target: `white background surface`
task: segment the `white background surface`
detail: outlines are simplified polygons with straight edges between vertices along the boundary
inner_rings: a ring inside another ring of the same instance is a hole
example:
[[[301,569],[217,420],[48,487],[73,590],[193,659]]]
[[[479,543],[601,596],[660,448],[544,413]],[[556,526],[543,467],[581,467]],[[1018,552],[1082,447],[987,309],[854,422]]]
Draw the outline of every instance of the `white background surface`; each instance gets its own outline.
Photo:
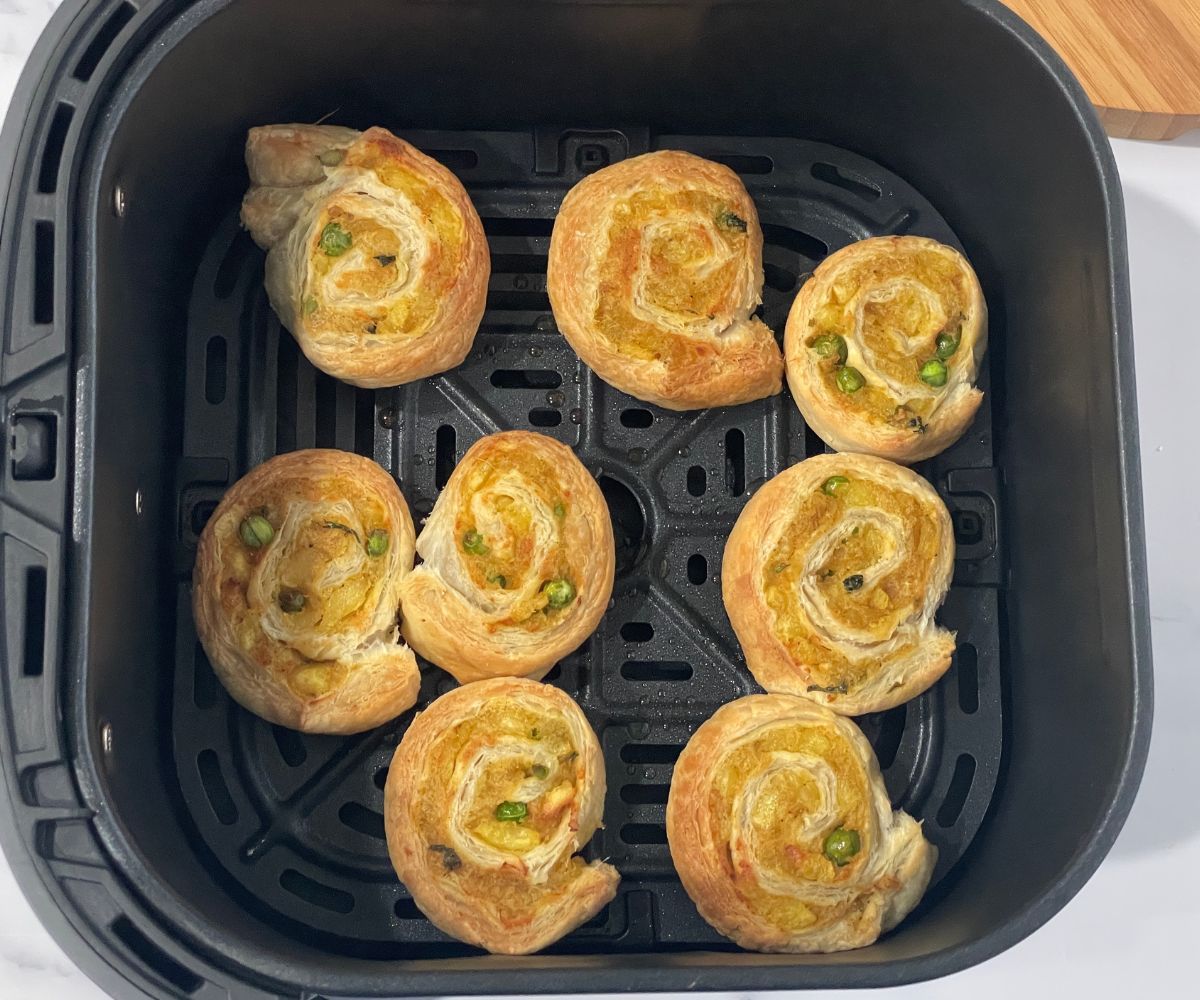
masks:
[[[872,993],[869,1000],[1055,998],[1101,1000],[1145,992],[1163,1000],[1200,995],[1196,956],[1200,943],[1200,696],[1200,450],[1195,432],[1200,356],[1200,130],[1169,144],[1113,142],[1125,190],[1129,232],[1156,687],[1156,714],[1148,768],[1133,813],[1107,861],[1077,897],[1045,927],[1008,952],[979,967],[935,983]],[[0,858],[0,1000],[104,1000],[104,995],[74,968],[39,925]],[[0,106],[6,107],[23,62],[58,0],[0,0]],[[806,992],[806,1000],[850,995]]]

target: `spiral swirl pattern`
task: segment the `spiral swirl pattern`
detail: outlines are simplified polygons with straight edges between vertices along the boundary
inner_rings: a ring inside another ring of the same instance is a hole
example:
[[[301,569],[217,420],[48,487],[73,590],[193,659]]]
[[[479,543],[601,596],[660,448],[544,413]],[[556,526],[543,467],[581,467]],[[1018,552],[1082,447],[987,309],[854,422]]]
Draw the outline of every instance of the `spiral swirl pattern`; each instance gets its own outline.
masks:
[[[937,854],[910,815],[892,811],[872,749],[855,724],[807,700],[784,695],[749,696],[724,706],[697,730],[675,766],[667,809],[667,832],[672,855],[684,886],[707,921],[741,946],[757,950],[800,953],[838,951],[864,946],[898,923],[917,904],[929,881]]]
[[[725,605],[754,677],[769,691],[803,695],[847,715],[883,710],[906,701],[931,685],[950,666],[955,636],[934,624],[934,615],[948,588],[955,552],[950,515],[934,490],[915,473],[879,458],[857,455],[820,455],[793,466],[767,483],[745,507],[725,547],[722,582]]]
[[[417,905],[439,927],[458,938],[496,953],[523,954],[543,948],[591,917],[614,896],[619,875],[604,862],[586,863],[576,855],[599,827],[605,792],[604,766],[596,736],[577,705],[562,691],[524,679],[497,678],[456,689],[441,697],[413,722],[393,757],[385,793],[385,825],[393,864]]]
[[[825,260],[797,295],[785,328],[785,352],[789,385],[805,419],[829,445],[842,451],[865,452],[907,464],[937,454],[962,435],[982,401],[982,392],[973,386],[987,343],[987,310],[978,281],[967,260],[954,249],[930,239],[906,236],[869,239],[842,249]]]
[[[548,266],[548,290],[559,327],[577,352],[605,381],[634,396],[673,410],[742,403],[780,391],[783,365],[771,331],[752,314],[762,300],[762,235],[753,201],[735,174],[724,166],[683,152],[663,151],[629,159],[596,172],[577,184],[565,198],[553,231]]]
[[[405,638],[420,654],[453,674],[461,682],[502,675],[539,677],[592,633],[606,609],[614,580],[615,550],[608,509],[596,482],[567,447],[541,434],[513,431],[486,436],[469,449],[449,479],[418,539],[417,550],[424,562],[402,583]]]
[[[217,675],[236,700],[268,721],[310,732],[351,733],[368,729],[400,714],[415,702],[420,677],[412,651],[398,642],[399,585],[414,563],[414,528],[406,505],[392,478],[371,460],[336,450],[305,450],[278,456],[253,470],[230,489],[202,532],[194,574],[193,605],[198,634]]]
[[[267,250],[266,287],[273,307],[314,365],[335,376],[364,387],[396,385],[455,367],[466,357],[482,316],[491,266],[480,220],[460,182],[447,169],[384,129],[372,128],[363,133],[337,127],[281,125],[252,129],[246,146],[252,186],[243,203],[242,218],[256,240]]]

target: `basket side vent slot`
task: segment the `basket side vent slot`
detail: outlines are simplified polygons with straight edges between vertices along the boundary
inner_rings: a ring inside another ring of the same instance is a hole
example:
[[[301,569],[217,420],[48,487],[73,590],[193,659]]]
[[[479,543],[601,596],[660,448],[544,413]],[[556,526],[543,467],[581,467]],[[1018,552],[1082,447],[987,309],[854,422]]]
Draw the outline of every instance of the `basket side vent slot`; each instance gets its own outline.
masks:
[[[124,1],[115,8],[84,51],[78,62],[72,75],[77,79],[84,82],[89,80],[105,54],[116,38],[137,12],[133,4]]]

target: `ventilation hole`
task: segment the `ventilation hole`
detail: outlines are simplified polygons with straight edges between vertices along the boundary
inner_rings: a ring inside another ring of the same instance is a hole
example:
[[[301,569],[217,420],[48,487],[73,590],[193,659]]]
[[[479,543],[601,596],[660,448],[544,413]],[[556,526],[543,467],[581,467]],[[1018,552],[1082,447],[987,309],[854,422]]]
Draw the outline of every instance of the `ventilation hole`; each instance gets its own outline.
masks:
[[[55,478],[57,466],[57,415],[48,413],[32,413],[12,412],[10,416],[10,439],[11,471],[14,479],[24,481],[49,481]]]
[[[582,173],[589,173],[608,165],[611,159],[610,151],[604,146],[597,143],[583,143],[576,152],[576,166]]]
[[[560,387],[562,383],[562,377],[558,372],[549,370],[522,370],[502,369],[491,372],[490,380],[491,384],[498,388],[541,389],[551,389]]]
[[[637,764],[667,764],[676,762],[684,747],[680,745],[650,744],[646,743],[630,743],[623,746],[619,753],[623,762]]]
[[[227,826],[232,825],[236,820],[238,815],[236,807],[230,794],[216,754],[212,749],[205,749],[197,756],[197,765],[202,785],[214,814],[220,823]]]
[[[41,160],[38,178],[38,190],[42,193],[52,193],[56,190],[60,163],[67,134],[73,116],[74,110],[70,105],[60,102],[56,108],[47,133]]]
[[[435,485],[438,490],[444,488],[456,464],[456,455],[457,439],[455,427],[449,425],[442,425],[437,429],[435,441]]]
[[[442,150],[435,149],[422,151],[427,155],[435,159],[452,171],[470,170],[478,165],[479,157],[475,150],[469,149],[450,149]]]
[[[955,653],[958,681],[958,699],[961,710],[968,715],[978,711],[979,703],[977,649],[972,643],[961,643]]]
[[[344,915],[350,913],[354,907],[354,897],[349,893],[317,881],[294,869],[286,869],[280,874],[279,881],[282,888],[297,897],[317,907]]]
[[[630,428],[649,428],[653,423],[653,416],[650,411],[640,408],[631,408],[620,411],[620,421],[623,426]]]
[[[301,766],[307,760],[307,751],[303,738],[299,732],[276,725],[272,727],[272,734],[276,745],[281,757],[288,766],[293,768]]]
[[[693,669],[686,661],[670,661],[628,660],[623,663],[620,669],[621,676],[629,680],[638,681],[686,681],[692,677]]]
[[[739,174],[758,175],[770,174],[774,168],[773,160],[769,156],[757,155],[731,154],[707,154],[708,159],[724,164]]]
[[[625,641],[641,643],[649,641],[654,637],[654,628],[650,623],[642,622],[627,622],[620,628],[620,635]]]
[[[784,247],[810,260],[819,260],[828,255],[829,249],[825,242],[804,232],[781,225],[766,224],[762,226],[765,243]]]
[[[595,916],[580,926],[580,929],[591,929],[603,927],[607,924],[610,914],[611,904],[606,904]]]
[[[951,827],[959,818],[971,786],[976,769],[976,760],[968,754],[961,754],[956,761],[954,770],[946,796],[936,815],[939,826],[946,828]]]
[[[381,814],[356,802],[347,802],[339,810],[338,817],[343,824],[353,830],[365,836],[380,840],[385,840],[384,818]]]
[[[697,553],[689,557],[687,565],[687,575],[690,582],[694,585],[698,585],[702,584],[706,581],[708,573],[708,567],[706,558],[701,554]]]
[[[620,794],[622,801],[631,804],[663,804],[667,802],[670,789],[670,784],[654,784],[648,785],[630,784],[622,787]]]
[[[503,253],[492,252],[491,257],[492,275],[506,275],[534,277],[543,282],[547,264],[545,256],[533,253],[521,253],[517,252]]]
[[[194,647],[193,672],[193,702],[198,709],[205,710],[212,708],[216,704],[217,694],[217,678],[201,645],[198,641]]]
[[[637,563],[645,547],[646,521],[641,507],[632,491],[623,483],[609,476],[601,476],[598,481],[611,518],[616,549],[616,572],[619,577],[631,570]]]
[[[44,669],[44,655],[47,583],[47,573],[45,568],[40,566],[28,566],[25,573],[25,604],[24,627],[23,675],[29,677],[42,676]]]
[[[389,772],[389,767],[385,766],[377,769],[373,776],[373,781],[376,787],[381,791],[385,789]]]
[[[215,405],[221,403],[226,396],[227,356],[226,340],[221,336],[213,336],[208,341],[206,347],[204,393],[207,403]]]
[[[372,457],[374,453],[374,434],[375,422],[374,391],[365,389],[356,389],[354,397],[355,414],[354,419],[354,445],[356,453],[368,457]]]
[[[199,536],[210,518],[215,511],[217,504],[216,500],[201,500],[194,504],[191,512],[190,525],[192,533]]]
[[[904,208],[895,213],[888,221],[884,223],[883,230],[886,234],[901,235],[906,234],[913,226],[917,218],[917,212],[910,208]]]
[[[535,408],[530,411],[528,416],[529,422],[532,426],[541,427],[551,427],[559,425],[562,420],[562,412],[556,409],[546,408]]]
[[[100,28],[81,56],[72,75],[77,79],[85,82],[90,79],[99,63],[117,36],[133,17],[137,9],[131,4],[126,2],[119,5]]]
[[[314,419],[315,423],[314,446],[318,448],[337,448],[337,391],[339,383],[331,377],[319,373],[315,376],[314,393]]]
[[[902,740],[906,721],[906,705],[900,705],[883,714],[874,748],[881,770],[887,770],[894,762]]]
[[[650,844],[667,844],[665,827],[661,825],[642,823],[630,823],[622,826],[620,830],[620,839],[627,844],[635,845]]]
[[[538,218],[487,218],[482,220],[485,232],[487,235],[507,236],[550,237],[555,220]]]
[[[394,906],[394,910],[396,917],[402,920],[411,920],[424,919],[424,915],[411,898],[404,897],[397,900]]]
[[[745,437],[743,432],[736,428],[731,428],[725,434],[725,475],[726,487],[732,496],[741,496],[745,490]]]
[[[110,926],[113,933],[127,948],[159,977],[187,995],[196,994],[204,984],[203,980],[178,963],[141,932],[127,917],[122,916],[115,919]]]
[[[974,511],[965,509],[953,511],[952,518],[953,528],[956,541],[959,545],[966,546],[975,545],[982,541],[984,532],[984,523],[982,517]]]
[[[766,261],[763,266],[765,284],[769,287],[784,293],[790,292],[796,287],[797,277],[792,271]]]
[[[822,439],[819,436],[807,423],[805,426],[805,439],[806,457],[827,453],[829,450]]]
[[[277,392],[276,449],[277,453],[290,452],[296,448],[296,417],[298,402],[298,347],[293,337],[281,331],[278,340],[277,365]]]
[[[811,172],[813,177],[824,182],[841,188],[852,193],[865,200],[872,201],[878,200],[881,196],[881,189],[862,178],[848,174],[838,167],[832,164],[819,162],[812,165]]]
[[[687,488],[689,493],[694,497],[698,497],[703,496],[706,491],[707,485],[707,474],[705,469],[701,466],[696,465],[689,468],[687,475]]]
[[[489,291],[487,299],[487,306],[488,310],[544,311],[549,310],[550,306],[548,294],[542,291],[497,289]]]
[[[54,224],[48,221],[37,221],[35,225],[34,256],[34,286],[33,307],[35,324],[48,324],[54,321]]]

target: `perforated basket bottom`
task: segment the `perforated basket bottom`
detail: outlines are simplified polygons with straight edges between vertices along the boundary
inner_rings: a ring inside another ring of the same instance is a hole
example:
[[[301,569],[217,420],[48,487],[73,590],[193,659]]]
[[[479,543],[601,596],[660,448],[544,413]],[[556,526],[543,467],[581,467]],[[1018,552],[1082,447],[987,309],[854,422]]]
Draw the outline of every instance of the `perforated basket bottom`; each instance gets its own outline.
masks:
[[[609,859],[622,873],[621,894],[592,921],[555,946],[563,952],[732,947],[703,922],[678,883],[666,844],[664,813],[673,762],[693,730],[722,703],[758,689],[744,666],[721,602],[719,575],[723,543],[746,499],[761,482],[824,446],[809,432],[788,394],[739,407],[678,414],[646,405],[603,384],[578,360],[556,329],[545,292],[545,259],[554,215],[564,193],[586,172],[649,149],[678,148],[725,162],[741,174],[758,206],[766,238],[763,318],[779,333],[798,285],[828,252],[867,236],[911,232],[958,244],[945,222],[912,187],[872,162],[830,147],[798,140],[668,136],[630,128],[622,131],[404,133],[463,178],[485,223],[493,262],[487,313],[469,360],[453,372],[397,389],[357,390],[314,371],[272,314],[262,288],[262,256],[239,227],[231,204],[210,239],[189,300],[183,449],[178,471],[178,607],[172,737],[183,811],[215,876],[246,909],[308,943],[342,953],[389,958],[469,953],[423,919],[390,868],[384,839],[382,799],[388,761],[411,716],[354,738],[312,737],[268,725],[231,703],[199,648],[190,613],[189,581],[198,533],[228,484],[275,453],[312,446],[339,447],[372,457],[397,477],[417,519],[426,515],[458,458],[479,436],[504,429],[529,427],[568,443],[597,478],[613,512],[619,572],[610,609],[596,634],[547,677],[578,700],[600,737],[609,778],[604,824],[586,854]],[[935,884],[953,868],[979,828],[995,788],[1002,744],[999,637],[1001,559],[990,391],[969,436],[922,468],[951,508],[959,547],[954,584],[939,617],[960,639],[954,665],[939,684],[904,707],[858,720],[876,749],[893,803],[919,818],[940,852]],[[421,706],[454,685],[448,676],[425,664]]]

